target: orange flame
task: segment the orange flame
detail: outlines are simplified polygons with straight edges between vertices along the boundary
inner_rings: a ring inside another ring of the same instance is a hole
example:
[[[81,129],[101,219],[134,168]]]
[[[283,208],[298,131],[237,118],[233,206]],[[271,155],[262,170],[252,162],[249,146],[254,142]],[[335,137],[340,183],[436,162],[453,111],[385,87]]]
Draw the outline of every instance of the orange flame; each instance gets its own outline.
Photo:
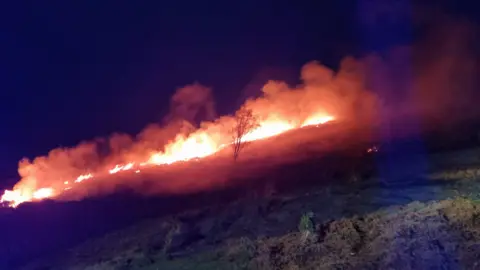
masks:
[[[333,116],[325,115],[317,115],[307,119],[301,126],[302,127],[316,125],[324,124],[330,121],[334,120],[334,118]]]
[[[122,164],[118,164],[104,173],[97,174],[115,174],[120,172],[133,170],[136,173],[140,173],[139,168],[144,166],[167,165],[180,161],[186,161],[194,159],[207,157],[219,151],[228,144],[215,141],[215,136],[204,131],[198,131],[188,136],[178,135],[174,141],[166,146],[163,152],[152,153],[146,162],[139,163],[133,162]],[[43,187],[38,189],[32,190],[27,187],[14,188],[14,190],[5,190],[0,201],[6,203],[11,207],[17,207],[19,204],[30,201],[37,201],[49,198],[53,198],[63,192],[74,188],[74,185],[82,182],[86,180],[94,178],[94,174],[90,173],[78,176],[74,181],[68,180],[64,181],[62,187]],[[267,120],[260,122],[259,127],[244,136],[244,141],[253,141],[275,136],[293,129],[308,126],[323,124],[334,120],[335,118],[329,114],[320,113],[309,117],[299,125],[288,121],[271,117]]]
[[[20,190],[5,190],[3,195],[2,196],[1,201],[4,202],[9,202],[9,206],[14,207],[15,207],[24,202],[29,201],[34,197],[32,196],[33,197],[23,195]]]
[[[287,122],[283,121],[268,121],[266,122],[260,123],[260,125],[258,128],[247,134],[245,136],[243,139],[245,141],[251,141],[258,140],[278,135],[282,133],[292,129],[296,127],[295,126]]]
[[[85,174],[87,175],[82,175],[78,176],[76,180],[73,182],[78,183],[79,183],[85,180],[92,178],[94,176],[91,174]],[[68,184],[70,182],[66,181],[65,180],[64,184]]]
[[[52,197],[54,193],[54,190],[51,188],[43,188],[36,190],[33,194],[33,198],[39,200],[47,198]]]
[[[5,191],[1,198],[1,202],[9,202],[9,206],[14,207],[15,207],[24,202],[38,200],[40,200],[51,197],[54,195],[54,190],[51,188],[41,188],[30,194],[26,193],[25,193],[20,190],[5,190]]]

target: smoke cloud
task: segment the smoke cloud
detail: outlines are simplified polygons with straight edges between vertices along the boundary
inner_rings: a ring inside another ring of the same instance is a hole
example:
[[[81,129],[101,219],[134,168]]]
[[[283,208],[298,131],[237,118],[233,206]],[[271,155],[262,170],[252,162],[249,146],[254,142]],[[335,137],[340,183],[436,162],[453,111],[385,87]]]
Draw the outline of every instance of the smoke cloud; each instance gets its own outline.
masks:
[[[409,14],[412,19],[412,32],[416,31],[423,38],[418,39],[414,44],[399,46],[380,54],[370,54],[362,59],[367,80],[367,87],[381,99],[383,107],[382,113],[392,116],[416,117],[424,123],[438,124],[459,121],[465,119],[470,119],[480,114],[474,101],[479,98],[478,89],[480,82],[478,78],[480,58],[478,49],[480,44],[478,26],[465,19],[448,16],[440,10],[423,6],[414,8]],[[402,9],[396,9],[396,14]]]
[[[179,120],[184,120],[193,124],[198,123],[201,121],[213,121],[216,117],[216,113],[214,100],[210,88],[204,86],[198,83],[195,83],[178,89],[171,99],[170,112],[165,119],[168,122]]]

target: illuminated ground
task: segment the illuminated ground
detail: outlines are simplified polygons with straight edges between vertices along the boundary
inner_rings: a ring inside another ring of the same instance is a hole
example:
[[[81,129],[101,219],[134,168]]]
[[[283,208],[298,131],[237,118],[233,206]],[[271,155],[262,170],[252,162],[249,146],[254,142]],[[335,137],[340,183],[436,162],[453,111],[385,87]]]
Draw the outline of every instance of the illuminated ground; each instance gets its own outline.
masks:
[[[405,236],[402,241],[413,241],[403,227],[411,218],[416,225],[424,224],[424,218],[431,218],[454,237],[465,232],[452,222],[456,219],[444,219],[439,213],[460,207],[462,227],[474,238],[463,241],[458,250],[443,249],[462,253],[466,257],[476,255],[476,248],[470,253],[466,252],[477,238],[473,218],[477,211],[470,201],[458,200],[460,206],[447,199],[461,195],[474,199],[479,187],[475,180],[479,174],[476,151],[429,155],[432,165],[427,175],[406,181],[388,181],[372,171],[372,165],[383,156],[367,154],[366,150],[371,143],[358,129],[339,133],[333,127],[328,132],[315,128],[289,134],[248,147],[248,155],[239,163],[221,163],[212,159],[189,164],[179,164],[171,170],[153,172],[149,175],[143,175],[145,188],[155,194],[159,184],[151,184],[159,174],[166,183],[181,179],[178,186],[189,187],[201,183],[214,172],[216,189],[206,192],[174,196],[148,197],[119,193],[106,197],[92,198],[77,202],[62,203],[48,202],[27,204],[15,210],[5,209],[0,226],[3,243],[1,252],[3,269],[16,269],[12,266],[35,260],[29,269],[163,269],[195,269],[197,261],[206,269],[228,269],[236,265],[252,267],[260,262],[267,269],[292,269],[292,264],[300,265],[303,269],[316,263],[331,269],[332,264],[345,268],[365,267],[372,262],[378,267],[387,267],[390,259],[385,259],[386,253],[398,249],[401,255],[411,247],[402,242],[390,249],[371,250],[381,243],[393,244],[391,233]],[[314,211],[320,241],[300,247],[296,233],[300,216],[307,211]],[[397,172],[410,172],[416,163],[415,157],[408,157],[409,162],[398,160]],[[398,232],[379,233],[386,222],[398,224]],[[426,260],[416,256],[403,258],[409,262],[420,263]],[[454,255],[438,252],[432,255],[433,260]],[[416,203],[402,209],[394,206],[405,205],[414,201],[431,202],[430,204]],[[423,237],[418,237],[419,245],[432,245]],[[426,228],[420,226],[413,232],[420,236]],[[438,238],[442,246],[453,238]],[[332,250],[344,250],[337,256],[329,256]],[[413,216],[419,208],[426,215],[418,217]],[[366,236],[366,228],[373,228],[371,234]],[[226,166],[223,175],[218,166]],[[470,179],[462,181],[442,181],[440,180]],[[433,242],[432,247],[436,250],[441,248]],[[436,180],[427,180],[428,176],[435,176]],[[71,252],[64,249],[75,246]],[[277,149],[273,153],[264,149]],[[471,266],[466,258],[464,265]],[[460,162],[465,168],[459,170]],[[244,258],[239,262],[233,258]],[[298,146],[292,148],[292,142]]]

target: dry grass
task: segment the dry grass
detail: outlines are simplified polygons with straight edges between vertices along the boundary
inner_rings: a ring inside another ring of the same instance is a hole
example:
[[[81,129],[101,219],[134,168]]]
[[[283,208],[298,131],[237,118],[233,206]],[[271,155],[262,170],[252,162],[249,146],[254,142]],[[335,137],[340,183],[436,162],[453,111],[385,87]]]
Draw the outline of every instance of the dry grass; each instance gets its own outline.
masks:
[[[427,203],[414,202],[405,206],[385,208],[370,214],[341,219],[316,225],[316,237],[303,242],[301,232],[293,232],[275,237],[262,237],[255,239],[244,237],[229,239],[210,247],[204,246],[193,248],[191,253],[180,256],[165,255],[161,247],[153,248],[151,240],[158,235],[160,242],[164,243],[159,235],[166,236],[171,229],[169,225],[159,226],[149,234],[145,232],[123,231],[89,243],[72,250],[69,254],[44,269],[396,269],[400,266],[404,269],[476,269],[480,253],[480,208],[475,202],[462,198],[457,198]],[[28,269],[42,269],[37,266]],[[145,224],[146,228],[153,224]]]
[[[471,167],[457,168],[451,169],[438,172],[431,174],[429,177],[434,180],[466,180],[464,179],[471,180],[475,180],[480,179],[480,166],[469,166]]]
[[[357,180],[353,175],[349,185],[333,186],[304,193],[264,199],[260,195],[227,205],[185,213],[166,219],[151,220],[111,234],[99,239],[93,239],[69,251],[30,265],[22,269],[50,270],[73,269],[264,269],[469,269],[480,269],[480,244],[480,208],[477,204],[480,187],[474,180],[480,177],[480,170],[478,166],[471,164],[452,170],[441,170],[430,177],[434,179],[453,180],[467,180],[427,183],[401,187],[387,187]],[[313,236],[305,239],[297,229],[302,213],[313,211],[315,218]]]
[[[357,217],[335,221],[322,225],[317,228],[320,238],[317,242],[302,243],[298,233],[293,233],[280,237],[257,241],[257,247],[258,251],[250,267],[260,269],[399,269],[475,269],[478,263],[477,259],[480,254],[480,247],[477,243],[480,239],[480,209],[476,204],[469,200],[459,198],[452,200],[447,200],[425,204],[416,202],[399,209],[388,209],[362,217]]]

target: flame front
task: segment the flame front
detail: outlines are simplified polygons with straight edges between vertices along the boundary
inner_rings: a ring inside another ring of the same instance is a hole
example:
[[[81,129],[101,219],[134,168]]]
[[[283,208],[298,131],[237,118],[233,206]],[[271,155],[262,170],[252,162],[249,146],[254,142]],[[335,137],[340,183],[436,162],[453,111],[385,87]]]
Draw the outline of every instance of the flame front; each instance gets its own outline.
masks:
[[[80,143],[77,147],[52,149],[46,156],[36,157],[32,162],[27,159],[20,161],[18,171],[22,179],[10,190],[6,190],[0,201],[14,207],[24,202],[42,200],[48,198],[66,199],[85,195],[79,186],[101,180],[110,175],[127,172],[138,174],[153,166],[166,166],[178,162],[207,158],[232,144],[232,129],[237,123],[235,117],[225,116],[215,119],[214,102],[209,89],[197,84],[182,87],[173,95],[170,112],[166,118],[172,120],[162,127],[156,125],[148,126],[135,137],[124,134],[115,134],[106,141],[96,141]],[[278,135],[294,129],[321,125],[334,120],[339,121],[347,118],[349,122],[370,121],[378,110],[380,103],[376,95],[367,89],[368,83],[363,72],[363,62],[348,58],[340,64],[340,69],[336,72],[314,61],[302,66],[300,77],[303,82],[293,88],[281,81],[269,81],[262,88],[262,95],[255,98],[247,99],[241,108],[250,111],[258,120],[257,126],[243,137],[242,141],[255,141]],[[201,123],[196,131],[192,123],[200,117],[210,120]],[[104,142],[108,143],[106,151],[99,151],[99,143],[103,149]]]
[[[330,121],[334,120],[334,117],[329,115],[316,115],[314,116],[309,118],[303,123],[301,127],[316,125],[324,124]]]
[[[258,128],[247,134],[245,136],[243,139],[245,141],[253,141],[262,139],[274,136],[295,128],[293,125],[285,121],[269,121],[261,123],[260,122],[260,126]]]
[[[117,164],[113,167],[105,172],[98,172],[97,174],[89,173],[78,176],[76,179],[64,180],[62,187],[41,187],[33,190],[28,186],[21,186],[12,190],[6,190],[1,198],[1,202],[6,203],[11,207],[16,207],[20,204],[25,202],[41,200],[54,197],[74,188],[75,185],[93,178],[98,175],[112,174],[116,174],[123,171],[129,171],[133,170],[136,174],[140,172],[139,167],[149,166],[168,165],[177,162],[207,157],[219,151],[231,142],[224,143],[215,139],[216,137],[205,131],[197,131],[187,137],[179,134],[173,142],[165,146],[165,150],[161,152],[152,153],[146,161],[142,162],[131,162],[124,164]],[[314,114],[301,123],[297,124],[276,117],[260,122],[258,127],[244,136],[243,141],[253,141],[272,137],[293,129],[307,126],[323,124],[334,120],[333,116],[325,114]]]
[[[52,197],[54,193],[54,190],[51,188],[42,188],[40,189],[39,189],[34,192],[32,197],[37,200],[39,200],[47,198]]]
[[[21,190],[5,190],[3,196],[1,197],[1,201],[4,202],[8,202],[10,207],[15,207],[24,202],[31,201],[33,198],[33,196],[22,194]]]

